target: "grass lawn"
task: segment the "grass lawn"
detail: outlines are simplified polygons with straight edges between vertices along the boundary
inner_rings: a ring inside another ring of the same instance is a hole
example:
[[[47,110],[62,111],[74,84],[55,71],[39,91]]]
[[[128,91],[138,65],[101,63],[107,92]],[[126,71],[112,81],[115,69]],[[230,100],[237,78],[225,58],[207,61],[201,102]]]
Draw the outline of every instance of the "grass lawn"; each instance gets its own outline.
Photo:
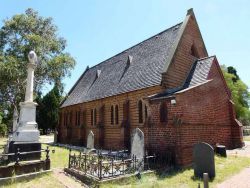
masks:
[[[164,187],[198,187],[198,183],[200,183],[202,188],[203,186],[202,181],[193,178],[193,169],[185,169],[187,170],[176,171],[169,174],[158,174],[144,175],[141,180],[136,180],[136,178],[131,178],[128,180],[121,181],[118,183],[110,183],[104,184],[100,187],[106,188],[119,186],[124,188],[133,187],[139,188]],[[227,178],[237,173],[246,167],[250,166],[250,158],[242,157],[235,157],[231,156],[224,158],[216,156],[215,158],[216,166],[216,176],[214,180],[209,183],[210,187],[214,187],[218,183],[222,182]]]
[[[198,187],[198,183],[201,183],[201,188],[202,186],[201,181],[193,178],[193,169],[184,169],[186,170],[177,171],[167,174],[161,173],[157,174],[143,175],[141,180],[135,179],[137,178],[132,178],[114,183],[109,183],[103,184],[100,186],[106,188],[111,187],[137,187],[141,188],[154,187]],[[244,168],[250,166],[250,158],[230,156],[226,158],[222,158],[217,156],[215,157],[216,169],[216,176],[214,180],[210,183],[210,187],[214,187],[216,184],[221,182],[240,171]],[[47,174],[45,175],[41,175],[31,180],[27,180],[17,183],[5,186],[6,188],[19,187],[25,188],[30,187],[42,187],[47,188],[54,187],[64,187],[52,174]],[[51,168],[60,168],[67,167],[68,163],[68,158],[69,150],[64,148],[53,146],[49,146],[51,150],[55,149],[55,153],[50,153],[51,164]],[[41,147],[45,149],[48,145],[44,144]],[[0,144],[5,142],[1,139],[0,139]]]
[[[19,182],[12,182],[11,184],[2,186],[0,185],[1,188],[65,188],[65,186],[58,181],[57,178],[55,178],[51,173],[49,174],[40,175],[32,179],[26,179]]]
[[[51,166],[52,170],[54,168],[64,168],[68,166],[68,162],[69,150],[65,148],[54,146],[49,146],[50,152]],[[42,148],[45,149],[49,145],[45,144],[42,144]],[[55,150],[55,153],[52,153],[52,150]],[[43,153],[43,157],[45,157],[45,153]]]

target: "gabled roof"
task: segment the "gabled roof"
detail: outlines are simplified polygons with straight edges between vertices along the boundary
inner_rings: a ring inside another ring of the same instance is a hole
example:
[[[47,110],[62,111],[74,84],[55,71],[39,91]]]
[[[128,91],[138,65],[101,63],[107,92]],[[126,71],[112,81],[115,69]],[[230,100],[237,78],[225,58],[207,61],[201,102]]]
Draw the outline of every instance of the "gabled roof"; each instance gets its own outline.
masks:
[[[150,96],[148,98],[153,100],[158,99],[165,98],[171,96],[176,93],[186,89],[191,88],[193,87],[207,82],[209,73],[213,62],[215,58],[215,56],[210,56],[212,57],[208,57],[196,60],[192,66],[192,67],[183,85],[179,87],[171,89],[167,89],[167,90],[161,93]]]
[[[62,103],[61,107],[64,107],[76,104],[103,98],[141,89],[153,86],[160,85],[163,71],[166,64],[172,49],[178,37],[178,33],[181,27],[182,23],[180,23],[138,44],[108,59],[93,67],[86,70],[70,91],[66,100]]]

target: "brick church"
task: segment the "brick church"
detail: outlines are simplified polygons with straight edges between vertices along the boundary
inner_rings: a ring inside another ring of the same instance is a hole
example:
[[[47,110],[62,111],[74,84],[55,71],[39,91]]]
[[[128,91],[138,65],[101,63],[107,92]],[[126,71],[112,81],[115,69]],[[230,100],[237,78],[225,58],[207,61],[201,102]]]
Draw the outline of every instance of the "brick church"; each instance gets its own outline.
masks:
[[[192,149],[194,144],[202,141],[207,142],[213,146],[217,144],[222,144],[229,148],[241,147],[243,143],[242,134],[242,126],[236,118],[230,91],[227,86],[221,71],[217,58],[208,54],[197,23],[193,10],[189,9],[183,22],[179,23],[104,61],[92,67],[86,69],[70,91],[66,99],[62,102],[60,112],[60,121],[58,127],[58,142],[86,146],[87,136],[91,130],[94,134],[94,140],[95,148],[112,149],[130,149],[130,142],[131,134],[135,128],[139,128],[144,132],[146,149],[150,152],[154,152],[162,156],[171,153],[176,165],[184,166],[192,163]]]

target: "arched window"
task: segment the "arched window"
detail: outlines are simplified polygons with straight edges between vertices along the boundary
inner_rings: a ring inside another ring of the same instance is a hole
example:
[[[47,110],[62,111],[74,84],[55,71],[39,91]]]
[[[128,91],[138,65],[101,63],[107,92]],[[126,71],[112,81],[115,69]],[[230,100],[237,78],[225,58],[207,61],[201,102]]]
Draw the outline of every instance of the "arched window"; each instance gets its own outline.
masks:
[[[194,44],[192,44],[191,49],[191,55],[195,57],[199,58],[198,50],[197,49]]]
[[[110,110],[111,116],[111,123],[113,126],[114,122],[114,108],[115,107],[111,106],[111,112]]]
[[[77,127],[78,123],[78,112],[76,110],[75,117],[75,124]]]
[[[138,113],[139,119],[139,123],[143,123],[143,107],[142,102],[143,101],[139,100],[138,105]]]
[[[165,102],[162,102],[160,106],[160,122],[167,122],[167,117],[168,119],[167,114],[168,116],[167,112],[168,114],[167,110],[167,106]]]
[[[97,111],[95,107],[94,112],[94,125],[98,124],[97,123]]]
[[[97,121],[97,116],[96,109],[92,109],[91,112],[91,124],[92,126],[96,125]]]
[[[92,108],[91,113],[91,124],[93,127],[94,123],[94,118],[93,120],[94,112]]]
[[[119,112],[118,105],[116,105],[115,108],[115,123],[118,124],[119,122]]]

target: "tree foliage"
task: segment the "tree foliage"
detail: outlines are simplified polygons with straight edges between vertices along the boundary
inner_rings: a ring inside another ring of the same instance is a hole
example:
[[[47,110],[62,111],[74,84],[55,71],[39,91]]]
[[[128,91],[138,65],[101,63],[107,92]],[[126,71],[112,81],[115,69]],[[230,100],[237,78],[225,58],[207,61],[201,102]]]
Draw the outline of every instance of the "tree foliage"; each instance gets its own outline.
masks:
[[[40,129],[42,129],[44,134],[46,134],[48,129],[54,130],[59,120],[59,109],[62,98],[61,93],[62,95],[62,90],[60,90],[60,87],[56,84],[52,90],[43,97],[42,98],[40,93],[35,101],[38,103],[37,112],[37,117],[36,117],[39,128]]]
[[[7,132],[7,128],[6,123],[5,125],[2,121],[3,117],[3,113],[0,112],[0,136],[5,136]]]
[[[58,29],[54,24],[52,18],[46,18],[39,16],[37,12],[31,9],[27,9],[24,14],[17,14],[10,18],[3,21],[3,25],[0,29],[0,105],[11,114],[13,107],[13,105],[18,107],[19,102],[24,99],[26,82],[27,72],[28,55],[29,51],[34,50],[37,54],[39,59],[39,63],[35,71],[35,87],[34,89],[36,93],[40,92],[42,88],[45,84],[52,84],[56,82],[60,83],[63,77],[70,76],[70,70],[74,68],[75,62],[69,53],[65,52],[66,42],[64,38],[58,36]]]
[[[247,85],[241,80],[237,73],[236,69],[233,67],[227,67],[223,65],[222,67],[221,67],[226,81],[229,88],[231,90],[232,96],[233,101],[235,105],[236,115],[239,120],[244,124],[242,125],[250,125],[250,113],[249,106],[250,96],[250,92],[247,90],[249,89]]]

